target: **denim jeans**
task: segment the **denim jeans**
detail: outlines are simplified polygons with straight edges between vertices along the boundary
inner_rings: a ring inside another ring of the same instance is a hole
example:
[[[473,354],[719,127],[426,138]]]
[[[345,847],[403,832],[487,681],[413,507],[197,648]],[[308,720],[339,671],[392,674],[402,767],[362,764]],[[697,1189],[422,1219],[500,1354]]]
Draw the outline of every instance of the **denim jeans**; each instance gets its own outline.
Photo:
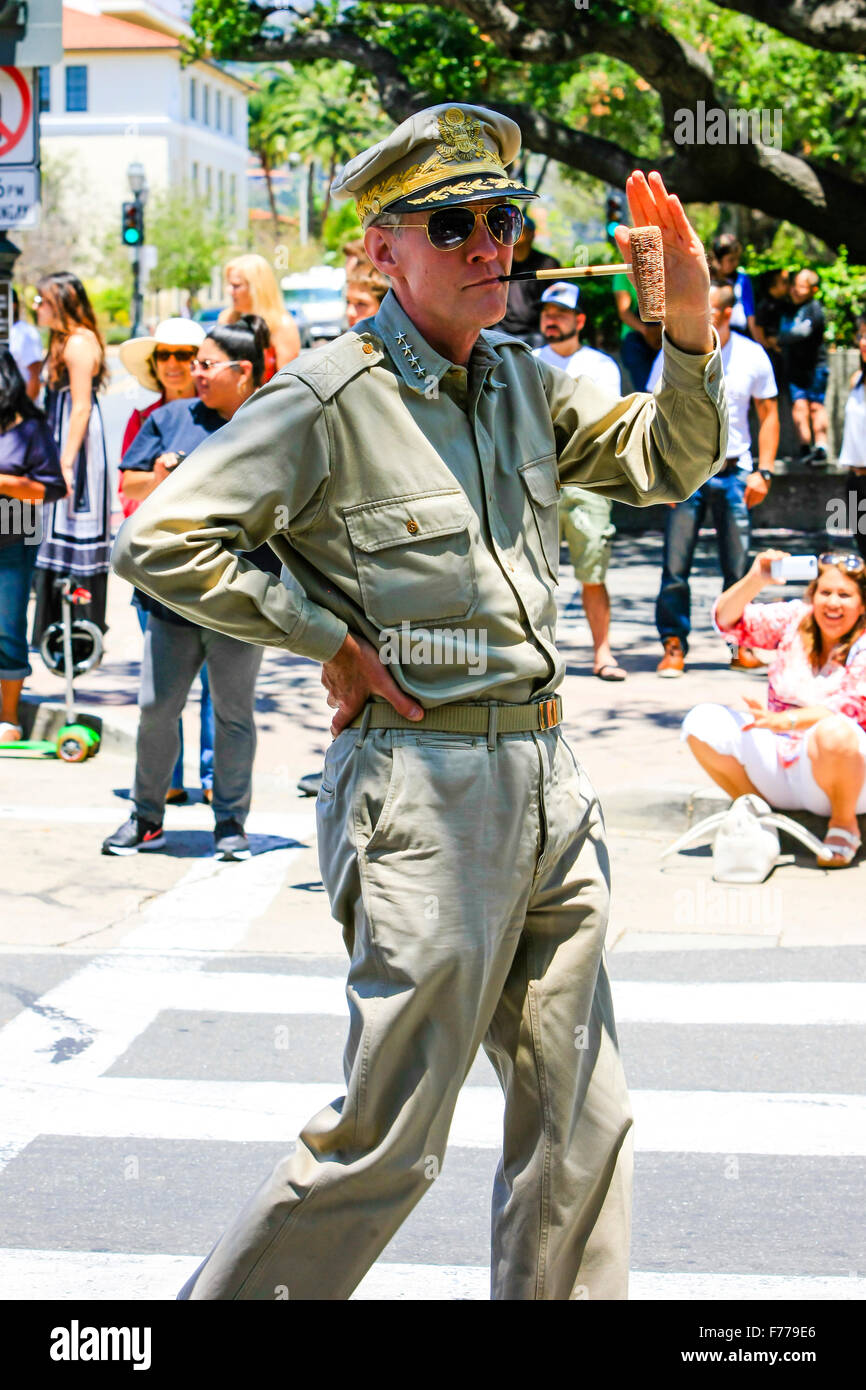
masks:
[[[200,715],[200,737],[199,754],[200,782],[203,790],[213,790],[214,734],[214,716],[207,670],[207,665],[203,664],[199,673],[201,688]],[[171,788],[177,790],[184,788],[184,744],[182,719],[178,719],[178,733],[180,749],[171,777]],[[142,633],[147,630],[148,612],[134,603]]]
[[[710,479],[692,496],[668,511],[665,527],[662,580],[656,606],[656,624],[661,639],[677,636],[686,652],[691,627],[689,577],[703,514],[708,509],[716,530],[720,562],[723,576],[723,588],[727,589],[746,574],[750,538],[750,519],[744,496],[748,474],[738,469]]]
[[[21,541],[0,547],[0,680],[22,680],[29,676],[32,670],[28,658],[27,625],[27,610],[33,572],[39,547]]]

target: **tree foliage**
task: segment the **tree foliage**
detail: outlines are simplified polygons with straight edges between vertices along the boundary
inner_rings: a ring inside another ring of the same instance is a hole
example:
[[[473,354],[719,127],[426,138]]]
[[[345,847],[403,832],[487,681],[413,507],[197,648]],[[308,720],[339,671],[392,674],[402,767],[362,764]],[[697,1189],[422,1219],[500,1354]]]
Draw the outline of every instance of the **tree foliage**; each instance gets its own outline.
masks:
[[[195,0],[191,16],[199,51],[256,61],[346,61],[375,82],[383,109],[395,121],[433,102],[461,100],[490,104],[519,121],[526,149],[548,156],[565,167],[621,187],[630,169],[657,167],[686,202],[746,204],[776,221],[785,219],[834,247],[845,241],[855,258],[866,259],[866,226],[862,214],[866,161],[859,116],[866,99],[866,0],[833,4],[804,0],[783,4],[762,0],[593,0],[585,7],[562,0],[438,0],[402,5],[360,0],[317,0],[301,14],[283,0],[253,5],[244,0]],[[760,142],[685,145],[674,140],[677,110],[705,109],[780,111],[782,124],[781,148]]]
[[[187,189],[173,189],[156,194],[148,205],[147,220],[147,242],[156,248],[157,258],[156,265],[150,276],[149,289],[154,290],[176,288],[194,295],[210,281],[214,269],[225,257],[234,239],[233,230],[219,217],[213,216],[206,199],[192,196]]]

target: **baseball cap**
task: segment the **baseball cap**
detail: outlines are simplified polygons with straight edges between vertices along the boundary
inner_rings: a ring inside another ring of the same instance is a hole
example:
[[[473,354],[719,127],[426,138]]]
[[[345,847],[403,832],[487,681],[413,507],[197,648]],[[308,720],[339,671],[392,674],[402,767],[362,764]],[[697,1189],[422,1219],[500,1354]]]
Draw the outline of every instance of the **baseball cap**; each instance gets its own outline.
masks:
[[[563,281],[552,284],[541,296],[541,303],[556,303],[573,311],[577,311],[579,296],[579,287],[575,284]]]

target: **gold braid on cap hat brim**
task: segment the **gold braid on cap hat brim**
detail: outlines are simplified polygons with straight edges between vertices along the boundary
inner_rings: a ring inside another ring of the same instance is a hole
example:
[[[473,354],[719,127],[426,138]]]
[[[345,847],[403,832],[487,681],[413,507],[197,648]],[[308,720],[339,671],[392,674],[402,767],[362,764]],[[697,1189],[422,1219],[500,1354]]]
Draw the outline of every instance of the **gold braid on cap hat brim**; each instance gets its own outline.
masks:
[[[376,216],[390,205],[411,193],[418,192],[446,177],[458,173],[453,160],[444,160],[435,153],[431,158],[379,182],[363,192],[356,201],[357,213],[360,221],[369,216]],[[505,177],[504,166],[489,153],[486,159],[458,169],[461,175],[478,173],[490,176],[496,175],[499,181]],[[459,185],[471,194],[474,183]],[[431,194],[427,197],[446,197],[447,191],[437,191],[436,195]],[[416,202],[426,201],[420,198]]]

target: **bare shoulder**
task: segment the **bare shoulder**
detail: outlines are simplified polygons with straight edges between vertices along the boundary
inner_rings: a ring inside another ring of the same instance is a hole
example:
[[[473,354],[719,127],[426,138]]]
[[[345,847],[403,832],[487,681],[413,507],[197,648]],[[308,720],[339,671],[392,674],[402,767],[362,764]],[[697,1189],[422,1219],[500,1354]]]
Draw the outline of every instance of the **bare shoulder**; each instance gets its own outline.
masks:
[[[99,363],[101,355],[101,347],[99,341],[93,331],[83,326],[78,326],[70,332],[63,350],[63,357],[66,362],[83,363],[89,360]]]

